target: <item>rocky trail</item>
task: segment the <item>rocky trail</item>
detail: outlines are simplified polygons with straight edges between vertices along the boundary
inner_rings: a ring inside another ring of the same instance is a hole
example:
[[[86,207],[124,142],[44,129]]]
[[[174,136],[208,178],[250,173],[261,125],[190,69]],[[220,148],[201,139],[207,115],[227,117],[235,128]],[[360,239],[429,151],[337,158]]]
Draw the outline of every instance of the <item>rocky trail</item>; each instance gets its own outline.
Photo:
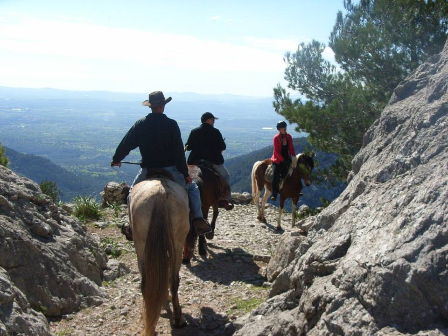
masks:
[[[266,282],[266,267],[282,233],[275,229],[278,208],[268,206],[266,210],[268,224],[261,224],[256,219],[256,208],[252,205],[236,205],[232,211],[220,211],[213,240],[208,241],[208,255],[204,258],[198,255],[197,250],[191,264],[182,266],[179,296],[183,313],[187,321],[187,326],[177,330],[170,326],[170,310],[163,310],[156,329],[159,335],[231,335],[235,332],[232,321],[248,312],[266,300],[270,284]],[[140,291],[140,277],[132,242],[127,242],[118,227],[127,221],[126,206],[119,209],[106,208],[104,218],[100,221],[87,224],[89,231],[101,241],[101,245],[113,255],[121,254],[115,259],[126,266],[121,268],[126,274],[112,281],[105,281],[103,285],[108,297],[106,301],[99,306],[86,308],[75,314],[65,315],[59,320],[50,321],[51,335],[139,335],[142,330],[142,297]],[[283,227],[287,232],[291,227],[290,214],[284,213],[283,218]]]

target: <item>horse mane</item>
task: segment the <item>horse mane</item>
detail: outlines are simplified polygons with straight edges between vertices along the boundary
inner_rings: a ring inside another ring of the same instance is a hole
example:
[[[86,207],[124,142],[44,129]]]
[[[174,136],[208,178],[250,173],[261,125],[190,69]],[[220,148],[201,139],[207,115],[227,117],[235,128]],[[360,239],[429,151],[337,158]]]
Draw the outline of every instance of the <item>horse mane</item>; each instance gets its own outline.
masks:
[[[169,172],[161,168],[148,168],[147,170],[146,179],[163,178],[168,179],[174,181],[173,175]]]
[[[299,160],[303,154],[304,153],[301,153],[297,154],[298,155],[292,157],[291,160],[292,158],[292,167],[294,170],[297,166],[297,164]]]

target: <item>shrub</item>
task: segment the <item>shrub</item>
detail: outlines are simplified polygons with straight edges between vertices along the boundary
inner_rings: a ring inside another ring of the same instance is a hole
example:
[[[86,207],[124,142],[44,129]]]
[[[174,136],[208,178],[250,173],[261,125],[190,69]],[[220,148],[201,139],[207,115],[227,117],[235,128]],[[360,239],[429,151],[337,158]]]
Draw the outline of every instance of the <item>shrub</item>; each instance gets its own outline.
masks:
[[[0,144],[0,165],[7,167],[8,167],[9,160],[8,159],[5,154],[6,149]]]
[[[93,196],[78,196],[73,199],[74,207],[74,215],[80,219],[84,221],[89,219],[93,220],[97,220],[101,218],[100,205]]]
[[[101,245],[103,249],[106,253],[107,255],[111,255],[112,257],[117,258],[122,254],[122,252],[119,245],[117,241],[116,242],[113,238],[107,237],[103,237],[105,238],[101,238]]]
[[[59,199],[61,195],[61,191],[59,190],[58,189],[56,182],[48,181],[49,180],[45,180],[40,183],[40,187],[43,193],[50,197],[55,204]]]

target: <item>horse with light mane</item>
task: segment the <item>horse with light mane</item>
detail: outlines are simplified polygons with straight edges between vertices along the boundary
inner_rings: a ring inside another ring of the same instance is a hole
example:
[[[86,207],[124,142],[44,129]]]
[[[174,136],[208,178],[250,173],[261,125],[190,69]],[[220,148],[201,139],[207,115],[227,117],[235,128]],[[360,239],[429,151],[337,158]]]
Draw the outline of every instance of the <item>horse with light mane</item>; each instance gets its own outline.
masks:
[[[314,160],[313,162],[314,152],[309,155],[302,153],[292,157],[292,162],[287,175],[281,183],[283,184],[279,191],[280,199],[280,205],[279,214],[277,222],[277,230],[281,230],[281,218],[285,201],[290,197],[292,200],[292,225],[294,228],[296,219],[295,216],[297,203],[301,195],[302,185],[301,179],[304,179],[306,187],[311,185],[311,173],[314,166]],[[253,201],[257,208],[257,219],[262,222],[266,223],[264,212],[266,202],[272,190],[272,182],[266,179],[266,171],[272,162],[269,158],[264,160],[255,162],[251,173]],[[265,190],[260,207],[260,195],[264,187]]]
[[[148,172],[148,179],[135,185],[130,193],[130,222],[132,229],[135,248],[137,255],[139,269],[142,277],[141,288],[144,301],[143,319],[145,324],[144,334],[150,336],[155,335],[155,329],[163,305],[167,302],[169,297],[168,289],[170,289],[173,309],[172,324],[176,327],[181,327],[185,325],[186,321],[182,314],[178,296],[179,274],[182,258],[182,251],[186,237],[190,229],[188,196],[184,188],[169,178],[169,173],[159,172],[157,176],[150,177],[151,172]]]

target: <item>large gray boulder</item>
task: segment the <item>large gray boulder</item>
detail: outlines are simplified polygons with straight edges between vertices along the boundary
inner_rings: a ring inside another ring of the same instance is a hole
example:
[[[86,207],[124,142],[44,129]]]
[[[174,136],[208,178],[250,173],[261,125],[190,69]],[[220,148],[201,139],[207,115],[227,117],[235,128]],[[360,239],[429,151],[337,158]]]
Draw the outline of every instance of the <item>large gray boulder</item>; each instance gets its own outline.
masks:
[[[87,231],[84,225],[78,220],[56,206],[49,197],[43,194],[37,184],[30,180],[19,176],[7,168],[0,166],[0,271],[5,270],[10,280],[25,296],[31,308],[44,312],[48,316],[55,316],[70,313],[83,307],[102,303],[106,295],[104,291],[100,286],[102,282],[102,273],[106,265],[107,260],[103,251],[99,248],[99,244]],[[5,325],[9,324],[3,321]]]
[[[24,295],[11,281],[6,271],[2,268],[0,268],[0,336],[13,335],[36,335],[43,336],[50,335],[48,324],[45,316],[41,313],[31,309],[29,303]]]
[[[235,335],[403,335],[409,333],[424,335],[442,335],[448,333],[448,142],[448,43],[440,55],[432,57],[398,86],[381,116],[365,135],[363,147],[354,160],[348,187],[331,205],[315,218],[306,238],[300,242],[294,253],[295,257],[277,275],[273,285],[270,299],[236,324],[240,328]]]

